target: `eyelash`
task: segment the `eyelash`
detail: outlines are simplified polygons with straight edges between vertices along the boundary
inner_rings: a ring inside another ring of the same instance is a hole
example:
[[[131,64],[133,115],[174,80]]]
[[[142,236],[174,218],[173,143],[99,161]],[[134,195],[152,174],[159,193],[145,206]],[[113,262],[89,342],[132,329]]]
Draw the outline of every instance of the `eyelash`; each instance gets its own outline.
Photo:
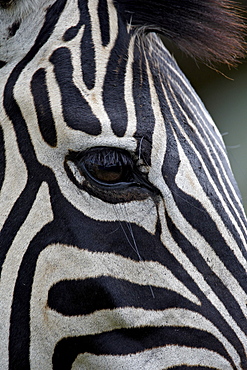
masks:
[[[133,173],[134,163],[128,152],[119,149],[111,148],[91,148],[83,153],[75,162],[79,170],[88,180],[93,182],[96,185],[102,187],[118,188],[127,186],[133,182],[133,178],[132,173]]]

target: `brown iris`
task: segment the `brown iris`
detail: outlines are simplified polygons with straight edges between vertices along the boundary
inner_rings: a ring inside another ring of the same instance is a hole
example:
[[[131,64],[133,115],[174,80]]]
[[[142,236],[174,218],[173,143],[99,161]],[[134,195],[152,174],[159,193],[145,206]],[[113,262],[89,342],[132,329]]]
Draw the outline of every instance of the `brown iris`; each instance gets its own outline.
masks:
[[[91,165],[87,165],[86,167],[93,177],[102,182],[109,183],[116,183],[124,180],[123,175],[124,171],[122,166],[118,165],[108,166],[103,166],[95,164]]]

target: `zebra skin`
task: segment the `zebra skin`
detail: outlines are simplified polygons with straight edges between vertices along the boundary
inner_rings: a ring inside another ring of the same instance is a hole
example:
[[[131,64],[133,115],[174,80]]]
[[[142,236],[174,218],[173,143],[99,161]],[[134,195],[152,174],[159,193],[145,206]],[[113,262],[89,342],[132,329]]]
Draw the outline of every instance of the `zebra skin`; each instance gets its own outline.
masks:
[[[175,42],[183,50],[208,64],[222,62],[232,65],[244,55],[243,22],[238,10],[228,0],[0,0],[0,267],[0,370],[55,370],[184,369],[247,369],[247,291],[246,220],[238,189],[232,174],[222,138],[202,103],[156,33],[161,33]]]

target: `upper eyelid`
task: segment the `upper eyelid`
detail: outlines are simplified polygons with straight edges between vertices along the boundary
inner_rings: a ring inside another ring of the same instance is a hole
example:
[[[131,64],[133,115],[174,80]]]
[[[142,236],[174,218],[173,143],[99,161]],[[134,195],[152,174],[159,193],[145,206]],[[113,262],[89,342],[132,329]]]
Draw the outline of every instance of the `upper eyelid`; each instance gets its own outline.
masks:
[[[79,163],[82,161],[90,161],[91,158],[91,163],[102,163],[102,165],[107,165],[117,163],[125,165],[129,165],[134,166],[134,165],[136,161],[130,153],[124,150],[118,148],[98,147],[94,147],[96,148],[91,148],[83,152],[78,154],[75,158],[75,162]]]

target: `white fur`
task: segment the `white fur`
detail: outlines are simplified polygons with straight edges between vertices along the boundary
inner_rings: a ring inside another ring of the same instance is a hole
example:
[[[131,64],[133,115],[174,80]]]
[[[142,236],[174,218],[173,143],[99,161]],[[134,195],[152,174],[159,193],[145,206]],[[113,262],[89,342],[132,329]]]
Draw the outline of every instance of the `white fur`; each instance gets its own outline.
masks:
[[[43,24],[45,15],[47,8],[55,2],[55,0],[19,0],[6,9],[0,8],[0,61],[11,62],[17,62],[25,56],[32,46]],[[20,26],[13,38],[9,36],[9,30],[15,22],[20,22]]]

